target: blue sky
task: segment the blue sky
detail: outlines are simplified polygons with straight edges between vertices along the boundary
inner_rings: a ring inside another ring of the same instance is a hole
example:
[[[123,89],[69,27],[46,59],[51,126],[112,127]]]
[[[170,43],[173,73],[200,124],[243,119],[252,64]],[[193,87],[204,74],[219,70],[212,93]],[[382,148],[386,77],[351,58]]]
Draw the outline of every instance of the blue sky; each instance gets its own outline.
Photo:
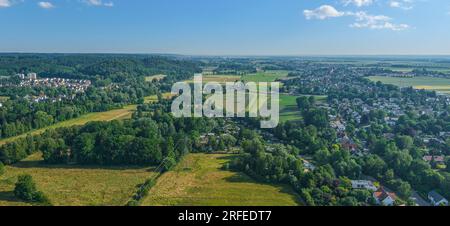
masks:
[[[47,0],[43,1],[31,0],[0,0],[0,52],[93,52],[136,53],[171,53],[201,55],[350,55],[393,54],[397,55],[410,54],[441,54],[450,55],[450,1],[446,0]]]

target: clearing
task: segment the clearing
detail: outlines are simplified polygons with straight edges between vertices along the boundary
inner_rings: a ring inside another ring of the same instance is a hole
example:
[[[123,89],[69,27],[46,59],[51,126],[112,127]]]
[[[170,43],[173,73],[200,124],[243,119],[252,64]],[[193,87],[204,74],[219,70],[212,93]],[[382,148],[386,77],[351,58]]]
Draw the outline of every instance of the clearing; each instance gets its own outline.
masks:
[[[13,191],[18,176],[22,174],[28,174],[32,176],[39,190],[43,191],[49,198],[54,206],[118,206],[125,205],[137,189],[138,185],[143,183],[154,174],[151,167],[110,167],[88,166],[64,165],[47,165],[42,162],[41,153],[37,153],[24,160],[12,166],[6,166],[6,171],[4,175],[0,177],[0,206],[15,206],[32,205],[15,198]]]
[[[176,166],[174,170],[163,174],[158,180],[156,184],[150,191],[148,196],[143,202],[143,206],[293,206],[298,205],[299,198],[290,187],[282,185],[277,185],[261,183],[255,181],[243,173],[229,171],[221,168],[229,161],[236,156],[227,154],[189,154]]]

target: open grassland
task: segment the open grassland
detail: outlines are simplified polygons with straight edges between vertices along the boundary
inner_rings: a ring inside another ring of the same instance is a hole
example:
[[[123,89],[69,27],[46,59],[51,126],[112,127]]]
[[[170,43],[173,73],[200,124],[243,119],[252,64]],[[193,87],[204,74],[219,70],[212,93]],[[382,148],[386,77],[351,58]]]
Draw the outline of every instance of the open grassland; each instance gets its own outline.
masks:
[[[450,79],[443,78],[425,77],[402,78],[396,77],[373,76],[367,77],[372,81],[378,82],[379,81],[386,84],[390,84],[395,85],[401,87],[413,87],[417,89],[421,89],[432,90],[443,93],[450,93]]]
[[[144,103],[153,103],[158,102],[158,97],[157,95],[154,95],[150,96],[144,98]],[[169,92],[166,93],[163,93],[162,96],[164,99],[170,99],[175,96],[177,96]]]
[[[155,80],[156,80],[158,81],[163,79],[168,76],[166,75],[158,74],[160,75],[154,75],[145,77],[145,81],[147,82],[151,82]]]
[[[297,101],[298,96],[294,96],[285,94],[280,94],[280,120],[281,122],[302,120],[301,112],[297,105],[296,99]],[[326,101],[327,96],[314,96],[317,102],[322,102]]]
[[[36,135],[44,132],[49,129],[52,129],[64,127],[68,127],[78,125],[83,125],[89,122],[94,121],[108,121],[124,119],[130,118],[133,112],[136,108],[136,105],[129,105],[121,109],[118,109],[105,112],[99,112],[86,114],[74,119],[69,120],[65,121],[37,130],[32,131],[32,132],[13,137],[8,138],[0,140],[0,145],[13,141],[16,139],[24,137],[28,134]]]
[[[209,82],[216,82],[221,84],[225,84],[227,82],[235,82],[240,80],[241,78],[241,76],[235,75],[204,75],[202,78],[202,83],[205,84]],[[186,81],[189,83],[193,83],[195,81],[191,80]]]
[[[277,80],[278,79],[284,78],[288,76],[288,72],[286,71],[268,71],[264,72],[260,72],[251,74],[244,75],[241,79],[247,82],[273,82]]]
[[[13,192],[15,183],[19,175],[24,174],[28,174],[32,176],[39,190],[43,191],[49,198],[53,205],[64,206],[84,206],[88,205],[101,206],[112,206],[125,205],[137,189],[138,185],[143,183],[154,174],[151,167],[97,167],[66,165],[47,165],[41,162],[42,158],[40,152],[21,162],[11,166],[6,166],[6,171],[4,175],[0,177],[0,206],[12,206],[31,205],[15,198]]]
[[[143,201],[143,205],[150,206],[256,206],[291,206],[298,205],[298,198],[288,186],[264,184],[256,182],[242,173],[228,171],[221,168],[235,156],[224,154],[189,154],[178,164],[174,170],[166,173],[159,178],[155,186],[151,189],[148,197]]]

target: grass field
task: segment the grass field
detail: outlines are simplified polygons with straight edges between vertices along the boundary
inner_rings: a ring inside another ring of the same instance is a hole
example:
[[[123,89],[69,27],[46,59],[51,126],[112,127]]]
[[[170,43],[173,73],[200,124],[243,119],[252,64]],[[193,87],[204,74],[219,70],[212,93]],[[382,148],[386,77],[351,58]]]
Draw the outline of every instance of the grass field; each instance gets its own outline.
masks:
[[[241,78],[241,76],[235,75],[204,75],[202,78],[203,85],[209,82],[217,82],[221,84],[223,84],[227,82],[235,82],[240,80]],[[195,81],[191,80],[186,81],[189,83],[193,83]]]
[[[443,93],[450,93],[450,79],[443,78],[423,77],[404,78],[394,77],[375,76],[367,77],[372,81],[378,82],[379,81],[386,84],[390,84],[395,85],[401,87],[413,87],[417,89],[421,89],[432,90]]]
[[[296,99],[299,97],[285,94],[280,94],[280,120],[281,122],[302,120],[300,109],[298,109]],[[315,98],[317,102],[326,101],[327,96],[315,96]]]
[[[166,173],[159,178],[156,185],[151,189],[148,197],[144,200],[143,205],[150,206],[235,206],[291,206],[298,205],[298,196],[293,193],[292,189],[286,186],[265,184],[256,182],[244,174],[240,173],[223,170],[220,168],[235,156],[223,154],[189,154],[174,170]]]
[[[156,95],[151,95],[153,96],[148,96],[144,98],[144,103],[153,103],[158,101],[158,96]],[[165,93],[163,93],[162,96],[163,98],[168,99],[169,99],[175,96],[176,95],[174,95],[169,92]]]
[[[273,82],[278,79],[282,78],[287,77],[288,73],[287,71],[269,71],[265,72],[260,72],[252,74],[244,75],[241,79],[247,82]]]
[[[38,153],[17,164],[10,166],[6,166],[6,171],[4,175],[0,177],[0,206],[12,206],[31,205],[15,198],[13,192],[18,175],[25,174],[29,174],[33,177],[38,189],[44,192],[49,198],[53,205],[66,206],[112,206],[125,205],[136,190],[138,185],[144,183],[145,180],[153,176],[152,168],[148,167],[104,167],[106,168],[84,166],[62,165],[46,165],[42,163],[40,154]]]
[[[35,135],[40,134],[44,132],[49,129],[52,129],[64,127],[68,127],[78,125],[83,125],[89,122],[94,121],[110,121],[114,120],[130,118],[132,114],[132,112],[136,109],[136,105],[130,105],[120,109],[118,109],[105,112],[99,112],[86,114],[74,119],[69,120],[54,124],[54,125],[30,132],[30,134]],[[26,137],[28,133],[21,135],[0,140],[0,145],[10,142],[22,137]]]

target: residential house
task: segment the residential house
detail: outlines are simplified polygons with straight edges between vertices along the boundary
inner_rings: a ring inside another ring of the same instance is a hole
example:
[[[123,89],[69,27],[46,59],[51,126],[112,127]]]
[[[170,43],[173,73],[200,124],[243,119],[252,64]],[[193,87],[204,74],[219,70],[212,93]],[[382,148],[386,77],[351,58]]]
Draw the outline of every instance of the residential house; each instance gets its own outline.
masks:
[[[376,186],[370,181],[366,180],[352,180],[351,182],[353,190],[354,189],[365,189],[369,190],[374,191],[374,192],[378,190]]]
[[[441,195],[435,191],[431,191],[428,195],[428,198],[433,205],[436,206],[448,206],[449,203],[447,199],[446,199]]]
[[[395,202],[397,199],[397,197],[395,193],[386,191],[383,187],[382,187],[373,193],[374,200],[375,199],[377,204],[385,206],[393,206]]]

